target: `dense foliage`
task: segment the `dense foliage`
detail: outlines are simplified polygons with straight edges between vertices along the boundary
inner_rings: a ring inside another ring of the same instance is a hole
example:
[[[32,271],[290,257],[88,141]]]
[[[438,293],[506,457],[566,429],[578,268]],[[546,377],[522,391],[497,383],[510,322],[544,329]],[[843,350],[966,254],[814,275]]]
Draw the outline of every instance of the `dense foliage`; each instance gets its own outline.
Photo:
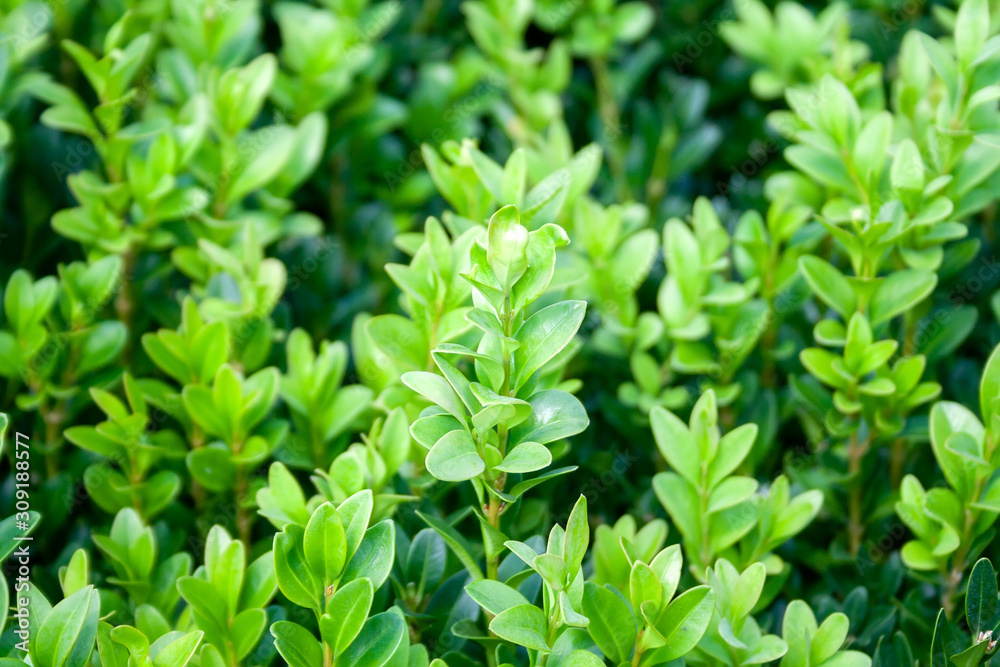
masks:
[[[964,0],[958,5],[872,0],[830,4],[583,0],[0,0],[0,380],[3,444],[0,537],[0,667],[239,667],[690,666],[973,667],[993,660],[1000,617],[995,560],[1000,557],[1000,275],[995,224],[1000,190],[1000,1]]]

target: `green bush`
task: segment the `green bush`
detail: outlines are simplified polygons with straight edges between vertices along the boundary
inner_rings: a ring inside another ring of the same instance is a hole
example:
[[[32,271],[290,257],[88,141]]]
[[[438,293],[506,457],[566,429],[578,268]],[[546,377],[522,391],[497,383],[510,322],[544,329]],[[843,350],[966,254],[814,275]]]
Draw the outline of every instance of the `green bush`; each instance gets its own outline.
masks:
[[[994,661],[1000,608],[994,561],[1000,552],[1000,281],[995,223],[1000,192],[1000,3],[845,3],[565,0],[268,0],[7,0],[0,3],[0,281],[0,439],[4,437],[0,533],[0,667],[260,667],[588,667],[613,666],[970,667]]]

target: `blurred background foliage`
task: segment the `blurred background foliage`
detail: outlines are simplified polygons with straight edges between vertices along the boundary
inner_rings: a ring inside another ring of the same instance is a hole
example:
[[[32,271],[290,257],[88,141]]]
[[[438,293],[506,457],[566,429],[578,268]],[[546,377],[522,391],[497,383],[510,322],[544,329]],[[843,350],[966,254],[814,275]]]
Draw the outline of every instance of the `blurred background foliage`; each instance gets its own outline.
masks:
[[[125,277],[115,298],[65,305],[46,327],[116,342],[90,366],[58,356],[35,377],[7,379],[3,409],[51,453],[36,509],[46,517],[37,535],[56,567],[110,523],[112,501],[99,512],[78,486],[94,455],[65,444],[62,429],[110,419],[86,390],[120,386],[122,370],[143,381],[146,396],[179,396],[163,379],[189,384],[158,360],[147,337],[162,329],[191,333],[221,319],[237,333],[244,319],[252,323],[232,363],[251,373],[278,366],[287,418],[258,433],[293,470],[327,469],[363,433],[379,441],[374,417],[411,403],[390,391],[394,381],[365,374],[366,318],[406,312],[386,264],[409,264],[431,215],[455,238],[508,202],[485,194],[480,154],[501,165],[522,148],[531,187],[583,154],[571,176],[577,188],[553,215],[574,241],[556,265],[557,292],[591,302],[578,350],[551,374],[553,385],[565,376],[591,416],[590,428],[554,454],[581,469],[552,482],[551,492],[524,502],[518,532],[530,535],[566,518],[550,499],[588,495],[591,520],[610,525],[627,513],[644,523],[664,516],[649,479],[666,468],[650,436],[648,412],[655,404],[685,413],[708,385],[723,397],[722,424],[757,422],[762,434],[750,468],[763,481],[785,472],[797,486],[838,493],[842,479],[822,475],[829,440],[794,386],[817,312],[805,289],[789,309],[780,339],[792,352],[770,363],[758,347],[730,372],[642,370],[663,342],[642,346],[641,313],[654,313],[669,261],[658,249],[667,219],[700,216],[695,201],[706,197],[729,244],[747,210],[769,215],[768,177],[789,171],[788,139],[766,118],[787,108],[785,90],[833,75],[861,99],[884,98],[903,67],[903,37],[911,30],[947,36],[955,24],[952,4],[918,2],[778,3],[772,32],[726,30],[761,8],[750,2],[613,2],[609,0],[478,0],[276,2],[252,0],[0,0],[0,283],[10,285],[17,270],[67,280],[69,264],[119,258]],[[858,643],[872,643],[890,611],[920,630],[925,617],[880,604],[900,592],[903,568],[893,553],[906,541],[887,490],[867,511],[873,548],[870,576],[843,547],[828,550],[830,521],[818,521],[785,549],[787,588],[825,610],[847,610]],[[976,209],[968,235],[979,243],[939,272],[934,301],[945,308],[946,333],[919,344],[928,361],[923,377],[940,383],[943,397],[975,406],[983,361],[1000,338],[993,292],[1000,279],[995,262],[994,201]],[[404,501],[395,518],[411,536],[424,525],[411,509],[456,508],[474,497],[468,489],[433,484],[417,463],[415,474],[375,476],[386,510]],[[198,520],[184,503],[165,506],[155,527],[164,553],[187,547],[187,536],[219,522],[251,535],[239,516],[213,510],[210,499]],[[335,411],[335,423],[324,423],[293,384],[310,369],[353,391]],[[644,255],[647,268],[626,298],[601,293],[603,270]],[[314,458],[298,461],[278,445],[289,427],[295,439],[311,433]],[[930,456],[913,457],[908,468],[930,486],[940,477]],[[927,442],[926,416],[916,415],[899,438],[909,443]],[[164,421],[188,439],[199,431],[171,411],[164,397]],[[131,472],[183,469],[163,442],[162,461]],[[909,601],[936,609],[937,599],[916,585]],[[827,253],[831,239],[815,237],[802,247]],[[779,382],[767,384],[768,364],[778,364]],[[48,285],[33,283],[37,300],[45,301]],[[630,255],[614,256],[635,235]],[[235,482],[265,486],[263,476]],[[91,109],[102,127],[78,114]],[[716,341],[727,337],[714,321]],[[293,369],[293,347],[303,356]]]

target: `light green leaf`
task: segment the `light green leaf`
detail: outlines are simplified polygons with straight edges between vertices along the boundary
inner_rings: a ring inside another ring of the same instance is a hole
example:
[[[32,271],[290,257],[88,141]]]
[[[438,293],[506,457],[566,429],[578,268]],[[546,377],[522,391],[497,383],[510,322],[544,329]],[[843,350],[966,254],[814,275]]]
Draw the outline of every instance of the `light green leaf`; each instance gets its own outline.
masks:
[[[551,648],[546,642],[547,624],[544,612],[540,609],[530,604],[523,604],[506,609],[495,617],[489,624],[489,629],[499,637],[518,645],[534,650],[549,652]]]
[[[851,317],[858,307],[856,295],[845,277],[834,267],[826,261],[812,255],[803,255],[799,260],[799,266],[805,279],[816,296],[846,319]]]
[[[937,276],[933,272],[918,270],[900,270],[892,273],[881,282],[872,297],[869,305],[871,321],[873,327],[897,315],[912,309],[930,295],[937,283]]]
[[[341,654],[353,641],[361,630],[367,618],[372,605],[374,589],[370,580],[366,578],[359,578],[340,588],[328,602],[326,612],[319,620],[319,627],[323,641],[333,649],[335,656]]]
[[[606,587],[597,585],[593,582],[586,582],[582,602],[582,610],[590,621],[588,631],[604,655],[616,664],[624,662],[630,658],[635,645],[636,633],[636,624],[632,614],[621,598]]]
[[[527,473],[542,469],[548,466],[552,461],[551,453],[545,446],[535,442],[523,442],[512,449],[499,465],[495,466],[494,469],[510,473]]]
[[[345,532],[337,510],[331,503],[327,502],[319,506],[313,513],[305,529],[303,541],[303,549],[306,560],[316,577],[323,582],[324,588],[335,582],[342,572],[347,557]]]
[[[709,586],[698,586],[687,591],[676,598],[666,609],[657,621],[654,630],[665,642],[665,649],[662,654],[658,653],[658,657],[664,661],[674,660],[688,653],[698,642],[704,634],[713,615],[715,602],[714,594]]]
[[[515,379],[513,386],[515,392],[529,380],[532,375],[557,354],[573,339],[581,324],[586,310],[586,301],[564,301],[542,309],[526,320],[514,335],[520,344],[514,355]]]
[[[425,464],[428,472],[440,481],[455,482],[469,480],[483,473],[486,467],[485,463],[477,450],[476,445],[469,433],[463,430],[454,430],[442,436],[427,454]]]
[[[495,580],[481,579],[468,584],[465,589],[469,596],[478,603],[481,607],[494,616],[510,608],[522,605],[529,605],[528,601],[523,595],[513,588]]]
[[[34,662],[39,667],[86,667],[90,661],[90,656],[96,641],[100,609],[100,597],[94,586],[86,586],[53,607],[40,626],[35,644]]]

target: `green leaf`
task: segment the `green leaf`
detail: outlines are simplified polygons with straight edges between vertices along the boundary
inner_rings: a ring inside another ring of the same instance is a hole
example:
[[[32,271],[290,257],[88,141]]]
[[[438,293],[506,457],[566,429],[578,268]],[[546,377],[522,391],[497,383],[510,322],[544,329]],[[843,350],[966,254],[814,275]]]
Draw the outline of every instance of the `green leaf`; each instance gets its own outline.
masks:
[[[650,423],[652,427],[655,442],[666,460],[682,477],[697,487],[700,483],[700,452],[686,424],[671,412],[661,407],[657,406],[650,411]]]
[[[895,155],[890,172],[890,181],[893,187],[900,190],[918,191],[923,190],[925,182],[924,165],[917,146],[912,140],[907,138],[900,142]]]
[[[469,433],[463,430],[455,430],[446,434],[439,439],[427,454],[425,464],[428,472],[440,481],[455,482],[469,480],[483,473],[486,468],[485,463],[477,450],[476,445]]]
[[[965,0],[958,8],[955,24],[955,47],[960,65],[965,68],[976,58],[990,34],[990,12],[987,0]]]
[[[271,126],[266,130],[269,134],[266,142],[259,138],[247,140],[247,144],[255,140],[260,143],[255,148],[252,143],[249,154],[253,159],[239,170],[226,194],[228,202],[238,202],[250,193],[267,185],[280,175],[291,157],[295,147],[296,139],[294,131],[286,126]]]
[[[306,563],[302,547],[303,529],[295,524],[289,524],[283,531],[275,534],[273,546],[275,573],[278,587],[285,596],[296,605],[310,609],[318,609],[323,590],[322,583],[317,580]]]
[[[544,612],[540,609],[530,604],[522,604],[507,609],[496,616],[489,624],[489,629],[499,637],[518,645],[529,649],[547,652],[552,651],[545,639],[547,632],[547,624]]]
[[[268,605],[278,589],[274,568],[274,561],[273,552],[269,551],[264,553],[252,562],[246,570],[243,588],[238,606],[243,609],[256,608],[262,608]]]
[[[739,619],[748,616],[757,603],[763,590],[766,577],[766,568],[762,563],[758,562],[752,564],[741,574],[731,595],[730,604],[733,618]]]
[[[809,654],[809,644],[818,629],[815,616],[808,604],[801,600],[793,600],[786,609],[782,624],[782,636],[789,645],[789,650],[785,659],[792,664],[808,664]]]
[[[130,653],[137,655],[144,656],[149,652],[150,646],[148,638],[135,628],[130,626],[124,625],[115,628],[111,630],[110,635],[113,641],[126,647]]]
[[[331,503],[327,502],[319,506],[313,513],[305,529],[303,541],[303,548],[305,559],[315,575],[323,584],[324,588],[335,582],[343,570],[347,555],[346,535],[337,510]]]
[[[810,664],[821,664],[834,656],[844,643],[848,635],[850,624],[848,617],[844,614],[837,612],[827,617],[819,627],[812,638],[810,646]]]
[[[367,321],[364,328],[374,345],[389,357],[389,361],[401,370],[416,371],[425,367],[428,344],[424,335],[412,320],[399,315],[387,314],[373,317]]]
[[[568,466],[547,471],[536,477],[518,482],[510,491],[510,496],[519,497],[532,488],[549,480],[576,470],[577,466]]]
[[[996,411],[993,406],[995,401],[1000,395],[1000,346],[996,346],[987,361],[983,370],[979,389],[981,414],[985,424],[990,427],[993,415]]]
[[[523,442],[535,442],[544,445],[582,432],[587,428],[589,421],[586,410],[580,401],[573,395],[561,390],[544,390],[535,393],[527,400],[532,409],[527,419],[510,431],[510,442],[514,445]]]
[[[514,336],[520,343],[514,355],[514,376],[513,391],[517,391],[530,379],[532,375],[570,343],[581,325],[586,309],[586,301],[563,301],[540,310],[524,322]]]
[[[567,573],[571,580],[574,579],[586,553],[590,538],[590,532],[587,509],[587,501],[585,495],[580,495],[573,508],[567,521],[563,538],[562,556],[566,564]]]
[[[688,653],[700,640],[706,630],[714,612],[715,601],[714,594],[709,586],[698,586],[683,593],[670,603],[655,624],[654,629],[666,643],[663,652],[656,654],[661,661],[674,660]]]
[[[799,260],[799,268],[814,294],[843,317],[848,320],[858,307],[857,298],[847,279],[834,267],[826,261],[812,255],[803,255]]]
[[[798,495],[781,510],[771,530],[770,545],[774,548],[782,542],[797,534],[809,524],[820,511],[823,501],[823,493],[817,489],[812,489]]]
[[[301,487],[295,478],[285,465],[279,462],[274,462],[270,467],[268,473],[268,489],[272,500],[284,514],[287,520],[304,525],[308,523],[310,516],[306,508],[306,499]]]
[[[663,598],[663,589],[656,572],[648,565],[640,561],[633,561],[629,577],[629,597],[634,609],[639,609],[646,620],[651,623],[655,622],[667,601]]]
[[[871,321],[873,327],[897,315],[912,309],[930,295],[937,283],[937,275],[929,271],[913,270],[904,270],[894,272],[884,279],[879,285],[871,299],[869,306]]]
[[[873,667],[904,667],[915,663],[910,646],[905,634],[897,630],[892,636],[884,635],[879,639],[872,661]]]
[[[375,615],[367,621],[356,639],[335,661],[335,667],[380,667],[390,664],[390,659],[402,648],[406,651],[408,627],[401,615],[390,611]]]
[[[338,508],[338,512],[345,531],[345,537],[347,548],[347,553],[353,555],[360,544],[369,526],[373,510],[374,502],[373,492],[369,489],[364,489],[354,494],[342,502]]]
[[[998,590],[996,574],[990,561],[984,557],[975,563],[969,578],[966,601],[966,618],[974,638],[984,631],[993,629],[996,624],[998,607]]]
[[[67,597],[77,592],[88,584],[90,566],[88,553],[83,549],[78,549],[74,553],[70,560],[69,564],[64,568],[59,569],[60,583],[63,590],[63,595]],[[0,629],[4,625],[0,623]]]
[[[191,631],[172,641],[157,652],[153,658],[153,667],[183,667],[189,663],[201,642],[204,635],[203,631]]]
[[[978,667],[986,653],[991,641],[981,641],[962,651],[951,656],[950,663],[956,667]]]
[[[43,124],[54,129],[90,137],[101,136],[91,116],[82,109],[69,106],[55,106],[47,109],[43,112],[40,119]]]
[[[753,478],[736,476],[725,479],[713,489],[709,497],[706,510],[709,515],[732,507],[742,502],[751,496],[756,490],[758,486],[757,480]]]
[[[222,492],[233,488],[236,481],[237,467],[229,450],[221,447],[212,446],[198,449],[189,452],[186,458],[186,464],[192,476],[203,486],[211,491]]]
[[[628,661],[635,646],[636,632],[636,624],[631,612],[622,599],[608,588],[589,581],[585,583],[582,601],[582,611],[589,620],[588,631],[604,655],[616,664]]]
[[[295,138],[291,153],[287,163],[273,182],[273,189],[280,194],[286,196],[298,187],[314,170],[322,157],[326,141],[328,126],[326,115],[316,110],[304,117],[295,128]]]
[[[90,664],[90,656],[96,642],[101,603],[99,595],[94,586],[87,586],[61,601],[47,615],[39,628],[35,644],[34,663],[39,667],[85,667]]]
[[[361,578],[368,578],[375,588],[381,587],[389,575],[392,568],[395,550],[395,539],[396,533],[392,520],[384,520],[366,530],[364,537],[344,571],[342,579],[349,582]]]
[[[206,567],[212,584],[220,596],[226,603],[229,618],[236,615],[239,598],[245,572],[245,548],[243,542],[236,540],[231,540],[225,547],[219,555],[212,559],[206,553]]]
[[[799,358],[803,365],[811,375],[825,384],[838,389],[843,389],[847,387],[848,381],[841,372],[838,372],[838,365],[841,365],[841,358],[827,350],[820,348],[808,348],[801,351]]]
[[[550,451],[544,446],[535,442],[523,442],[512,449],[503,460],[501,464],[494,466],[494,469],[510,473],[527,473],[545,468],[553,461]]]
[[[785,151],[785,156],[788,162],[812,178],[829,187],[847,192],[854,192],[854,184],[842,159],[837,155],[830,151],[807,145],[798,144],[788,147]]]
[[[484,576],[475,559],[471,554],[470,547],[464,538],[449,524],[435,517],[427,515],[418,511],[417,515],[442,537],[448,546],[467,570],[474,580],[484,579]]]
[[[527,169],[525,149],[519,147],[510,154],[502,170],[499,201],[519,204],[525,193]]]
[[[101,667],[128,667],[129,655],[127,649],[123,646],[113,641],[111,636],[114,628],[106,622],[100,621],[98,627],[97,646]],[[10,661],[14,664],[5,664],[0,661],[0,667],[14,667],[14,665],[24,665],[19,661]]]
[[[293,622],[281,620],[272,624],[270,631],[275,639],[275,647],[279,653],[287,662],[290,667],[314,667],[323,663],[323,648],[311,633],[301,626]]]
[[[504,292],[508,293],[525,272],[528,265],[526,251],[528,240],[528,231],[520,222],[517,208],[511,204],[497,211],[489,221],[488,230],[487,259]]]
[[[401,377],[402,382],[407,386],[433,403],[444,409],[462,423],[466,424],[466,410],[458,395],[449,383],[441,376],[424,371],[405,372]]]
[[[324,642],[332,648],[335,656],[340,655],[350,645],[360,632],[367,618],[372,605],[374,589],[370,580],[365,577],[353,581],[338,590],[328,603],[326,612],[319,620],[320,632]]]
[[[670,276],[674,278],[680,286],[684,299],[688,303],[693,303],[697,297],[703,280],[701,273],[701,250],[696,237],[685,223],[675,218],[667,221],[663,230],[663,241],[664,259]]]
[[[99,322],[91,331],[84,341],[80,351],[80,360],[76,372],[80,375],[102,368],[113,362],[118,357],[125,345],[129,332],[123,323],[115,321]]]
[[[952,664],[950,662],[952,643],[951,639],[954,633],[945,614],[943,607],[938,613],[932,636],[930,656],[930,667],[948,667]]]
[[[556,249],[569,243],[569,238],[562,228],[554,224],[546,224],[540,228],[529,233],[526,253],[528,260],[528,267],[525,273],[513,288],[511,305],[515,312],[521,311],[541,296],[552,280],[556,262]]]
[[[756,424],[743,424],[725,435],[720,439],[716,456],[709,465],[708,487],[712,488],[733,472],[741,464],[752,449],[758,433],[758,428]]]
[[[521,605],[529,605],[528,600],[518,591],[503,583],[487,579],[482,579],[469,583],[465,589],[469,596],[478,603],[481,607],[494,616],[510,608]]]
[[[558,663],[559,667],[604,667],[605,663],[600,658],[590,651],[583,649],[578,649],[573,651]],[[563,598],[566,596],[564,592]]]

